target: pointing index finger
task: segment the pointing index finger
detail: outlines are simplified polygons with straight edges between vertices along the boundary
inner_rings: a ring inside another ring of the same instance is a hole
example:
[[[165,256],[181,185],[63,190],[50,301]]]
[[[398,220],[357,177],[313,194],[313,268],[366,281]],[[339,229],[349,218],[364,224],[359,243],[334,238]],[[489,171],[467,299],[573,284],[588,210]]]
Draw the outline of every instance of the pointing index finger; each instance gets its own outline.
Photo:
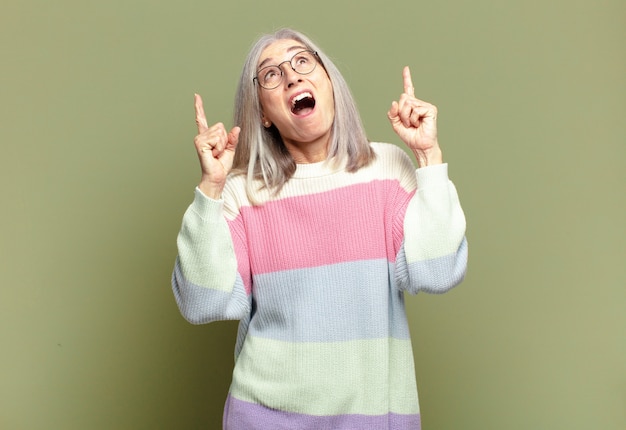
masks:
[[[196,122],[198,129],[198,134],[202,133],[208,129],[208,125],[203,107],[202,99],[199,94],[194,94],[194,101],[196,118]]]
[[[412,81],[411,76],[410,70],[408,66],[404,66],[403,73],[404,91],[405,93],[410,96],[414,96],[414,89]]]

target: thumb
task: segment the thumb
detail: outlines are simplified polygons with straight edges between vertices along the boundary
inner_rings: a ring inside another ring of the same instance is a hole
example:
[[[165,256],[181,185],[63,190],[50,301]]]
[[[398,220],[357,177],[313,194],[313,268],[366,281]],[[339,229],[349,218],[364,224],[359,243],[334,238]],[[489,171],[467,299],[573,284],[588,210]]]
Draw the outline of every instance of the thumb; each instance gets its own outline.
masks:
[[[228,134],[228,142],[225,149],[228,150],[234,151],[235,150],[238,143],[239,137],[241,130],[241,128],[237,126],[234,126]]]
[[[399,118],[399,106],[397,102],[393,100],[391,107],[387,113],[388,118],[390,122],[394,125],[400,121]]]

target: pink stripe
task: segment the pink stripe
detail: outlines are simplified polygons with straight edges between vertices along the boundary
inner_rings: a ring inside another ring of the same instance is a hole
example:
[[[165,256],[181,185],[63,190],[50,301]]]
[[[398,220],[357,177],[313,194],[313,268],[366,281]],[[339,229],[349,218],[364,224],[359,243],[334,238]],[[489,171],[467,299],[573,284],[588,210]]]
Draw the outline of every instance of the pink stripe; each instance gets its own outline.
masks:
[[[252,282],[248,254],[244,229],[242,223],[242,217],[238,216],[234,220],[228,221],[230,231],[238,266],[238,272],[242,279],[247,296],[251,294],[252,286]]]
[[[403,218],[410,196],[396,181],[384,180],[349,186],[327,192],[283,199],[257,207],[245,207],[241,209],[242,215],[230,223],[237,224],[241,222],[245,226],[251,273],[256,274],[285,270],[296,269],[361,260],[386,258],[390,261],[395,261],[395,256],[402,239],[402,228],[398,221]]]

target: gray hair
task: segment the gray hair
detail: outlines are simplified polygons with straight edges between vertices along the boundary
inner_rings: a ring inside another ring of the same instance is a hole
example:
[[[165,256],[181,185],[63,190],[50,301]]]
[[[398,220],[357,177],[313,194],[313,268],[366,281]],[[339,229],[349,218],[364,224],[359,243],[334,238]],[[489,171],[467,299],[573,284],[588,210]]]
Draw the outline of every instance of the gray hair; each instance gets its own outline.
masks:
[[[257,201],[254,197],[256,191],[265,188],[276,194],[292,176],[296,169],[296,164],[283,142],[278,130],[274,125],[266,129],[261,122],[261,106],[257,89],[253,81],[262,51],[274,41],[288,39],[297,41],[305,45],[308,50],[315,51],[332,84],[335,108],[335,117],[333,122],[331,140],[328,152],[328,159],[340,166],[344,166],[347,171],[354,172],[371,162],[375,156],[367,138],[356,105],[346,81],[331,60],[307,37],[301,33],[290,29],[281,29],[272,34],[263,35],[252,47],[245,61],[236,93],[234,113],[234,125],[242,127],[233,165],[233,174],[246,174],[246,193],[253,203]]]

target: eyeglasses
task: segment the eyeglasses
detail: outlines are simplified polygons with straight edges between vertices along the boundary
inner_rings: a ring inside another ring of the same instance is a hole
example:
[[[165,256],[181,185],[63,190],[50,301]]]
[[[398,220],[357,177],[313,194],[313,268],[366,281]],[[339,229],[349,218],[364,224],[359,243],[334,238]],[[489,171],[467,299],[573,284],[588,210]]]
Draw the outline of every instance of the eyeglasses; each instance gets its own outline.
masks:
[[[304,75],[311,73],[316,68],[317,62],[317,52],[308,50],[304,50],[296,53],[289,61],[285,61],[277,65],[267,66],[259,70],[257,75],[253,78],[262,88],[270,90],[279,86],[283,80],[284,73],[281,67],[284,63],[289,63],[292,69],[299,74]]]

